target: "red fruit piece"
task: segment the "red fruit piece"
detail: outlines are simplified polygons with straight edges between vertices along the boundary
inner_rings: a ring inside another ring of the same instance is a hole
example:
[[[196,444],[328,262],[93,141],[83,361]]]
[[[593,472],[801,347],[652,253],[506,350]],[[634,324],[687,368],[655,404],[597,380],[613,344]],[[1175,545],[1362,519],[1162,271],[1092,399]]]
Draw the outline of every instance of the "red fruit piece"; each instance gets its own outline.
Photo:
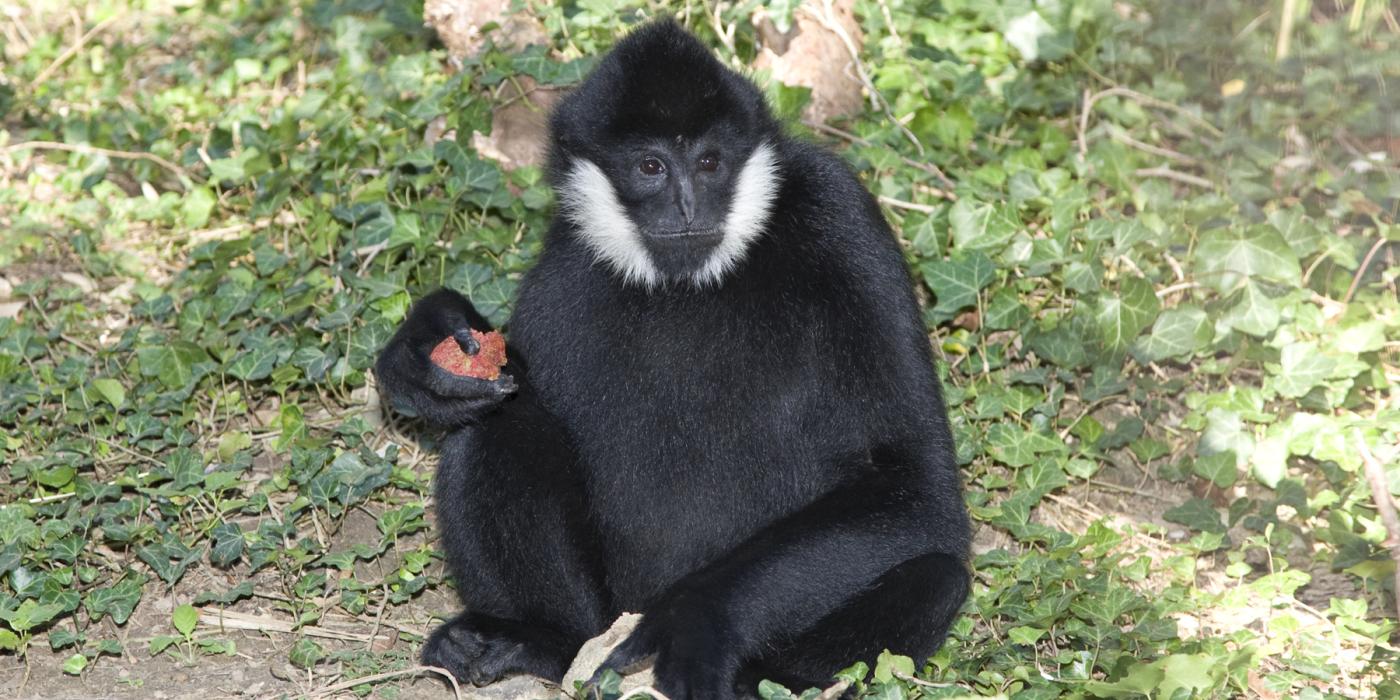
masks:
[[[453,337],[447,337],[436,346],[430,355],[430,360],[440,368],[454,375],[494,381],[499,378],[502,366],[507,363],[505,341],[502,335],[497,331],[483,332],[471,330],[472,337],[477,341],[480,349],[475,355],[467,355]]]

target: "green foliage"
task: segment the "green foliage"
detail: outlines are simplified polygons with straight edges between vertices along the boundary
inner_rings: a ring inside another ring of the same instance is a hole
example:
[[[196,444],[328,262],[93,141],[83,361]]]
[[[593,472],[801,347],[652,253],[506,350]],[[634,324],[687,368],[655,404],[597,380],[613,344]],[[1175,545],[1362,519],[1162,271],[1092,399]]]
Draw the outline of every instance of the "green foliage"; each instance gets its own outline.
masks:
[[[884,202],[925,298],[978,535],[975,591],[944,648],[929,660],[887,653],[839,674],[860,697],[1348,697],[1395,690],[1391,560],[1361,467],[1373,453],[1400,494],[1396,192],[1394,80],[1400,76],[1400,41],[1380,3],[1353,3],[1355,21],[1316,4],[1294,30],[1292,58],[1275,61],[1274,20],[1238,3],[858,1],[862,66],[881,106],[841,121],[836,147]],[[33,17],[39,37],[0,66],[0,273],[23,308],[0,321],[0,651],[23,655],[44,638],[70,676],[123,649],[111,632],[160,596],[230,607],[276,584],[280,615],[300,631],[333,611],[373,625],[443,580],[426,535],[430,474],[379,425],[367,368],[414,298],[442,285],[466,292],[495,323],[508,319],[520,274],[532,264],[549,221],[551,195],[539,166],[508,171],[470,145],[521,78],[568,87],[651,5],[632,2],[524,3],[545,24],[550,44],[506,51],[492,46],[453,72],[425,34],[414,1],[300,2],[297,13],[263,0],[166,10],[145,5],[67,57],[69,14]],[[719,4],[715,14],[682,14],[728,61],[747,66],[756,54],[755,4]],[[406,663],[403,651],[344,650],[300,635],[284,652],[298,669],[332,665],[359,676]],[[206,637],[196,607],[181,604],[148,649],[197,665],[205,654],[234,654],[233,641]],[[157,159],[18,147],[53,141],[149,154]],[[204,566],[236,580],[228,590],[184,593]],[[770,86],[780,113],[798,116],[810,90]],[[779,1],[764,6],[780,28],[807,10]],[[333,538],[357,511],[375,524],[356,538]],[[765,683],[763,698],[815,697],[817,692]]]

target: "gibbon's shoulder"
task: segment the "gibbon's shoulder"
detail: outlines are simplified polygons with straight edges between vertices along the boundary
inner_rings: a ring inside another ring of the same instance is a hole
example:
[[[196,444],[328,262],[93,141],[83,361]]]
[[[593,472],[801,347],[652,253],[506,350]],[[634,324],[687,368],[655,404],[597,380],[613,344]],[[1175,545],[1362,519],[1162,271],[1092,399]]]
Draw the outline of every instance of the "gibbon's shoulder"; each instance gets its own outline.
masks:
[[[902,266],[902,260],[897,254],[898,247],[893,234],[876,200],[849,165],[838,155],[819,145],[790,137],[784,138],[780,147],[782,184],[775,210],[774,225],[798,229],[808,237],[837,247],[840,254],[881,252],[876,257]]]

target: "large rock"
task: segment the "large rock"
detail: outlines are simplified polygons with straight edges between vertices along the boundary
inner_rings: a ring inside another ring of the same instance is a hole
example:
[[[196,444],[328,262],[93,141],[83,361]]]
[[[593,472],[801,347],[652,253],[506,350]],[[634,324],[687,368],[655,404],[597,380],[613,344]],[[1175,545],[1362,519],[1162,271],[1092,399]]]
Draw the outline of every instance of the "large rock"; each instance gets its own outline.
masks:
[[[544,165],[548,151],[548,114],[563,95],[562,90],[536,85],[531,78],[522,75],[506,84],[505,91],[500,97],[504,104],[493,110],[490,135],[473,132],[470,143],[478,154],[498,161],[504,168],[512,169],[525,165]]]
[[[863,108],[863,85],[859,79],[850,52],[839,35],[818,19],[825,12],[821,0],[806,0],[794,14],[794,20],[787,32],[780,32],[771,19],[761,11],[755,15],[754,20],[759,32],[761,47],[753,67],[769,70],[774,78],[787,85],[811,88],[811,100],[804,109],[803,119],[823,124],[834,118],[859,114]],[[833,11],[832,24],[842,28],[858,49],[861,45],[863,35],[853,13],[853,0],[834,0],[831,4]]]
[[[511,12],[511,0],[424,0],[424,23],[436,31],[452,56],[458,59],[477,54],[489,38],[497,45],[508,48],[521,48],[528,45],[546,43],[549,38],[542,23],[527,13]],[[489,30],[484,28],[495,23],[495,27]]]
[[[566,693],[572,691],[575,681],[587,681],[607,657],[611,651],[629,636],[643,617],[638,613],[623,613],[607,631],[585,643],[582,647],[565,675],[562,686]],[[623,678],[622,689],[623,695],[636,688],[651,687],[654,683],[654,677],[650,663],[643,668]]]

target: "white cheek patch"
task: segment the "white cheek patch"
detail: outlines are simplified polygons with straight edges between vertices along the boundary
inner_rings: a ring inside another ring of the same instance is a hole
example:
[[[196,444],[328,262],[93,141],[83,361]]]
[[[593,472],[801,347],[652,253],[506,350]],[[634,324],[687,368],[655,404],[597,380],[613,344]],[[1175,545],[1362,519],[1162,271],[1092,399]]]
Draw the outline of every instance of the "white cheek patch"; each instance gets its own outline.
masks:
[[[775,153],[769,144],[763,143],[754,150],[738,174],[731,199],[729,211],[723,224],[724,236],[705,264],[691,276],[696,285],[716,284],[741,261],[750,244],[761,234],[769,219],[781,180],[781,174]]]
[[[627,282],[652,287],[661,282],[661,274],[652,261],[641,240],[641,234],[628,216],[611,183],[601,169],[590,161],[578,158],[560,188],[560,203],[565,216],[577,226],[584,241],[599,259],[607,264]]]
[[[600,260],[608,265],[628,283],[651,288],[664,283],[663,275],[653,262],[634,223],[630,219],[609,179],[597,165],[585,159],[576,159],[560,190],[559,197],[563,214],[577,226],[583,240]],[[702,266],[689,275],[691,282],[698,286],[716,285],[740,262],[751,243],[761,234],[769,219],[781,180],[781,175],[774,149],[766,143],[757,147],[749,157],[737,176],[723,228],[723,237]]]

